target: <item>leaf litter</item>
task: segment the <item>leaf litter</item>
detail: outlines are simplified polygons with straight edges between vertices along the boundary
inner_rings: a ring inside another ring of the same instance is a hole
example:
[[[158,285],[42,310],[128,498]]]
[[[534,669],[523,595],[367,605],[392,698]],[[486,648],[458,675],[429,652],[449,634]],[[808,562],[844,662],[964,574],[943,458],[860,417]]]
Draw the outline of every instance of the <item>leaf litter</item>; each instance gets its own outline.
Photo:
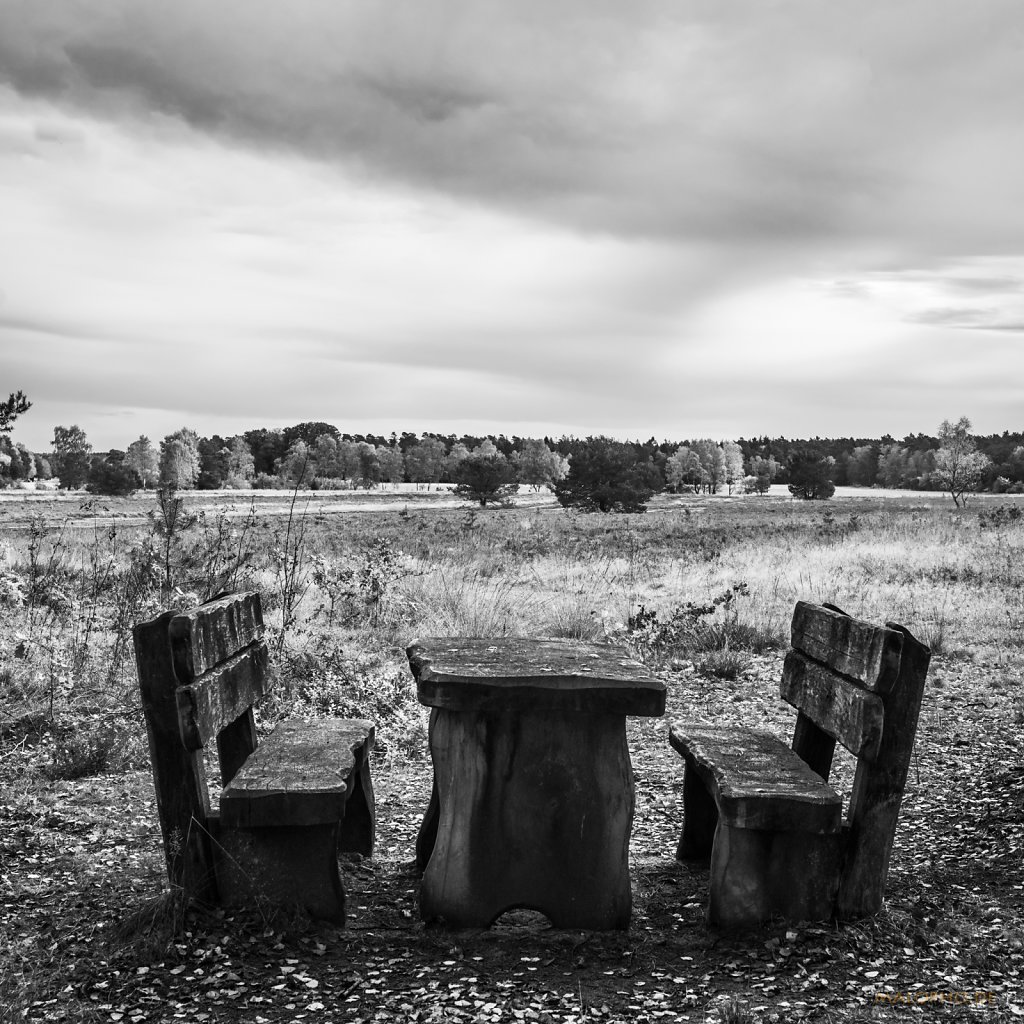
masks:
[[[682,817],[682,763],[667,744],[667,722],[675,715],[760,725],[787,736],[794,713],[777,700],[778,658],[756,655],[742,677],[731,682],[698,679],[686,664],[670,676],[670,706],[665,720],[631,722],[629,735],[638,797],[630,850],[635,910],[628,933],[556,931],[539,913],[511,912],[489,930],[451,932],[419,922],[412,858],[419,819],[429,794],[429,771],[420,760],[374,764],[378,809],[377,852],[372,860],[351,857],[343,863],[349,918],[344,930],[263,908],[240,913],[189,907],[167,890],[151,781],[146,769],[52,784],[35,778],[14,755],[0,761],[0,1021],[280,1021],[543,1022],[707,1020],[733,1022],[862,1021],[900,1013],[940,1012],[944,1019],[1008,1020],[1024,1014],[1021,973],[1024,968],[1024,744],[1012,706],[1020,678],[989,687],[984,665],[937,658],[926,695],[882,913],[872,919],[844,924],[778,922],[737,934],[706,928],[707,872],[673,860]]]

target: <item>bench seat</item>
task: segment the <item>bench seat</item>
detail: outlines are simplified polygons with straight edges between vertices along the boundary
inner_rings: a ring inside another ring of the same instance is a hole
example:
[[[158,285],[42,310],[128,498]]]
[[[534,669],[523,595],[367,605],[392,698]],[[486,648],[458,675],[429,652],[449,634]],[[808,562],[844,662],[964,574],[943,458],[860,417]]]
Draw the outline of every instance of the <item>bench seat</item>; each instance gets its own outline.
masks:
[[[304,719],[282,721],[268,737],[263,740],[222,792],[220,804],[221,825],[238,828],[318,825],[344,820],[358,773],[374,743],[374,724],[368,720]]]
[[[716,727],[673,721],[670,731],[670,744],[689,760],[714,799],[721,819],[725,824],[737,828],[804,831],[821,834],[838,833],[841,827],[842,798],[790,748],[770,734],[741,727]]]

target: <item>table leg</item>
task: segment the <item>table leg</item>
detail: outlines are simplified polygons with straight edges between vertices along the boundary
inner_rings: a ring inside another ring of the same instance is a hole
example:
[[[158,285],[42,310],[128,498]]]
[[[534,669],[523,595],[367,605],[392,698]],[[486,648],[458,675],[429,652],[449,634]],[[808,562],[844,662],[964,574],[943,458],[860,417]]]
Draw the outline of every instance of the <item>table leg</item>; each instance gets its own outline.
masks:
[[[486,927],[508,909],[527,908],[543,912],[556,928],[619,929],[628,927],[631,909],[628,846],[634,806],[634,789],[623,715],[536,711],[460,712],[436,709],[431,719],[430,740],[438,805],[436,839],[421,883],[420,908],[424,920],[442,919],[451,927]]]

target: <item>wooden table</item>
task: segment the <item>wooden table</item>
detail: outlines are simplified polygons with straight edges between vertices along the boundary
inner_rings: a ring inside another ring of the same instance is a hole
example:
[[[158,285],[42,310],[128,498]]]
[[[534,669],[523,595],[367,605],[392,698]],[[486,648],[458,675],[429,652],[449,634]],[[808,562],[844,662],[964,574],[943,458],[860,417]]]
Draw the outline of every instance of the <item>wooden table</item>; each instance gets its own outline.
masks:
[[[661,716],[665,708],[665,685],[614,646],[555,640],[434,638],[415,641],[407,650],[421,703],[431,707],[429,739],[434,771],[433,791],[417,842],[417,863],[423,874],[419,909],[424,920],[442,920],[451,927],[487,927],[508,909],[527,908],[543,912],[556,928],[625,929],[632,909],[627,852],[634,807],[634,783],[625,731],[626,715]]]

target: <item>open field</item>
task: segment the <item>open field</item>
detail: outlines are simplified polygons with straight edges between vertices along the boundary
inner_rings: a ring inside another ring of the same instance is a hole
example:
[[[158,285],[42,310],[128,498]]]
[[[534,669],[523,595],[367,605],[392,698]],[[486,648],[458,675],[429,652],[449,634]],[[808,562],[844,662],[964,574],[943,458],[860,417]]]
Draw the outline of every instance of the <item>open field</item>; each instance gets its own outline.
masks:
[[[876,1003],[876,993],[985,993],[983,1005],[932,1007],[947,1018],[1019,1016],[1024,961],[1024,787],[1024,523],[1021,499],[978,499],[960,513],[939,495],[841,497],[826,503],[793,502],[786,497],[660,496],[644,516],[567,515],[545,494],[524,493],[516,509],[476,511],[443,492],[383,492],[190,494],[173,521],[147,496],[117,500],[0,494],[0,963],[0,1020],[601,1020],[852,1021],[914,1010]],[[629,729],[638,800],[632,847],[634,925],[622,936],[556,932],[528,915],[512,915],[490,932],[450,934],[418,924],[411,862],[416,823],[430,793],[424,722],[402,651],[415,635],[546,635],[624,643],[669,683],[669,716],[740,722],[788,732],[793,714],[776,696],[789,619],[795,600],[828,601],[869,620],[899,620],[933,648],[933,660],[884,912],[872,921],[836,926],[777,925],[742,936],[710,933],[701,920],[707,880],[672,858],[681,821],[681,761],[667,746],[667,722],[636,721]],[[352,916],[345,932],[261,915],[186,914],[164,890],[162,859],[130,647],[130,626],[161,608],[249,585],[262,591],[283,686],[264,722],[286,714],[366,716],[381,724],[374,767],[379,803],[378,854],[346,870]]]

